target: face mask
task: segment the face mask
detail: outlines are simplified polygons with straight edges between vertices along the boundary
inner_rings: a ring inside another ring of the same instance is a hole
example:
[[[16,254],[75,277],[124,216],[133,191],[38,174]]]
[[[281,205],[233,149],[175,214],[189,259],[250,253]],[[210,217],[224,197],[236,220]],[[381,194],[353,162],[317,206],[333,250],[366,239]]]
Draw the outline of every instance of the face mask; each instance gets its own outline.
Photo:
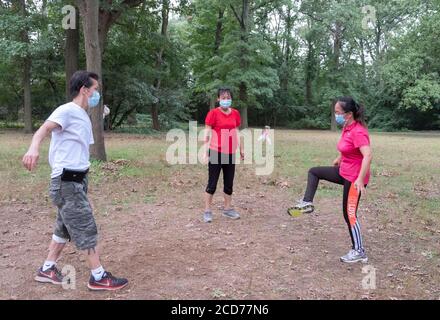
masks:
[[[100,98],[100,93],[95,90],[92,96],[88,98],[88,104],[90,108],[94,108],[95,107],[99,104]]]
[[[227,108],[231,107],[232,103],[232,100],[230,99],[228,100],[220,100],[220,105],[223,109],[227,109]]]
[[[343,114],[337,114],[335,115],[336,123],[342,126],[344,125],[346,121]]]

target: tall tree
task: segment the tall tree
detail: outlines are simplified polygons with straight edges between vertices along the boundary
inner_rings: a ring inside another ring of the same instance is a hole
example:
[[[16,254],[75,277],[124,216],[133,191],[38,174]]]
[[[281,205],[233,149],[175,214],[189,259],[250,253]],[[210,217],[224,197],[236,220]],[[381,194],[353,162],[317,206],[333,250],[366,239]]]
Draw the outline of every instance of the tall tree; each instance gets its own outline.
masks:
[[[75,18],[73,25],[69,25],[69,28],[65,31],[66,35],[65,48],[65,63],[66,85],[66,100],[69,101],[70,99],[70,95],[69,80],[72,76],[79,68],[79,60],[80,38],[79,15],[79,11],[75,10],[74,14]]]
[[[82,18],[87,66],[87,71],[94,72],[99,75],[101,88],[102,86],[102,57],[100,45],[98,29],[99,23],[99,0],[77,0],[77,4]],[[96,159],[106,161],[106,154],[103,129],[103,105],[102,100],[98,107],[94,108],[89,111],[93,128],[94,143],[91,148],[91,156]]]
[[[33,129],[32,120],[31,90],[31,67],[32,61],[29,52],[22,59],[23,72],[22,74],[23,96],[24,119],[25,127],[25,133],[32,133]],[[22,29],[20,38],[22,42],[29,50],[30,44],[29,35],[29,31],[27,25]],[[19,8],[21,15],[25,21],[28,15],[26,7],[26,0],[19,0],[17,4]]]
[[[240,28],[240,57],[239,66],[242,71],[248,69],[249,65],[247,57],[249,53],[248,50],[248,46],[250,26],[250,10],[251,0],[242,0],[241,12],[237,9],[235,5],[231,3],[230,6],[236,18]],[[247,102],[248,98],[248,90],[247,85],[245,81],[240,81],[239,86],[239,99],[242,103],[241,109],[242,121],[242,127],[247,129],[248,125],[248,106]]]
[[[196,95],[201,93],[210,109],[214,108],[217,100],[216,89],[221,84],[215,66],[221,58],[220,48],[224,40],[225,16],[225,6],[219,0],[198,0],[194,2],[194,13],[190,18],[190,29],[187,40],[191,46],[191,64],[194,71],[195,82],[194,89]]]
[[[119,1],[105,0],[100,4],[100,0],[76,0],[82,18],[84,34],[86,56],[87,58],[87,67],[89,71],[93,71],[100,75],[101,81],[101,86],[103,93],[105,89],[102,79],[102,54],[105,49],[108,34],[111,27],[120,17],[126,9],[137,6],[142,3],[142,0],[127,0]],[[99,107],[92,109],[90,114],[92,121],[95,144],[91,148],[91,156],[102,161],[106,161],[106,155],[104,139],[103,116],[103,104],[102,99]]]
[[[238,107],[241,111],[242,119],[242,128],[246,128],[248,124],[248,107],[255,107],[255,110],[263,108],[262,99],[273,97],[274,91],[280,87],[276,69],[274,68],[270,45],[257,31],[253,20],[257,10],[265,8],[262,1],[248,0],[242,0],[238,5],[236,1],[221,2],[217,0],[217,7],[215,1],[212,6],[203,7],[204,10],[195,12],[196,18],[196,23],[191,25],[194,29],[191,34],[199,32],[203,35],[192,39],[193,47],[203,51],[204,55],[197,55],[197,59],[193,65],[198,68],[195,70],[196,82],[199,88],[205,88],[211,92],[220,85],[230,85],[236,94],[234,106]],[[215,39],[219,12],[218,7],[222,5],[226,8],[222,21],[222,41],[217,50],[215,48]],[[199,25],[197,21],[203,21],[204,17],[212,17],[208,28]],[[214,49],[219,55],[213,55]],[[202,15],[201,20],[197,15]]]
[[[159,49],[156,53],[156,64],[155,62],[156,77],[154,81],[154,90],[157,95],[161,88],[161,71],[164,61],[164,46],[166,45],[169,20],[170,5],[169,0],[162,0],[161,17],[161,39]],[[153,103],[151,109],[152,124],[154,130],[160,130],[159,117],[159,108],[160,98],[158,97]]]

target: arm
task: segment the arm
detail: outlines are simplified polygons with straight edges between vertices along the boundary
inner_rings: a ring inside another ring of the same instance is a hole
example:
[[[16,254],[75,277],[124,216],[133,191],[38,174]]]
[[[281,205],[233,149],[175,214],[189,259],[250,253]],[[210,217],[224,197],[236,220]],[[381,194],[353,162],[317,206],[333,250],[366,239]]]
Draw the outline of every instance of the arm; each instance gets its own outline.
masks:
[[[242,136],[240,140],[240,134],[239,135],[241,123],[241,116],[239,112],[237,110],[236,112],[237,116],[237,120],[236,135],[237,135],[236,140],[239,146],[240,150],[240,159],[243,161],[245,157],[244,148],[244,136],[243,138]]]
[[[39,157],[39,149],[42,142],[55,128],[61,128],[60,124],[50,121],[46,121],[38,130],[34,135],[30,146],[27,152],[24,156],[22,160],[24,167],[30,171],[36,168]]]
[[[240,151],[240,156],[242,161],[243,161],[245,156],[244,149],[244,137],[240,137],[239,131],[237,127],[236,133],[237,135],[237,141],[239,145]]]
[[[204,144],[205,152],[204,152],[206,159],[205,157],[205,161],[208,157],[208,151],[210,143],[211,137],[211,135],[212,127],[208,125],[205,125],[205,129]]]
[[[355,182],[355,186],[358,191],[364,192],[366,191],[364,181],[365,177],[367,173],[370,169],[370,167],[372,159],[372,151],[370,146],[363,146],[359,148],[363,156],[363,159],[361,169],[358,177],[356,181]]]
[[[341,154],[339,153],[338,157],[333,161],[333,165],[336,166],[340,166],[341,158]]]

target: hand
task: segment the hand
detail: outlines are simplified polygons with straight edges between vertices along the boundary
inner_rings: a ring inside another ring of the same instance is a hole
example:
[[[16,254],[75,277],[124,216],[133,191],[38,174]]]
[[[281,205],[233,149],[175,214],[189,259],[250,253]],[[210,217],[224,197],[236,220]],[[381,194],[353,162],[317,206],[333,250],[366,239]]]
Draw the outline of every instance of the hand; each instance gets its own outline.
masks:
[[[358,192],[359,192],[363,195],[366,196],[366,190],[365,185],[363,179],[359,179],[359,178],[354,182],[354,186]]]
[[[203,160],[202,158],[203,164],[208,164],[209,160],[209,154],[207,151],[203,156]]]
[[[244,161],[245,157],[245,155],[244,151],[240,151],[240,157],[241,161]]]
[[[34,170],[36,167],[39,159],[39,155],[38,150],[34,150],[30,148],[26,154],[24,156],[22,160],[22,162],[25,168],[30,171]]]
[[[341,158],[339,157],[337,158],[333,161],[333,166],[340,166]]]

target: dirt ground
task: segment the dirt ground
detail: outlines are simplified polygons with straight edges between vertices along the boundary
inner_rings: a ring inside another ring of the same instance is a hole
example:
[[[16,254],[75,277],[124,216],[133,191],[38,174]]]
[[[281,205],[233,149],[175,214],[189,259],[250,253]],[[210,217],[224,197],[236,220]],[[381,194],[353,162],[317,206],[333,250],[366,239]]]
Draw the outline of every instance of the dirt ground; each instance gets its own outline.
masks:
[[[295,218],[288,216],[286,210],[300,194],[292,195],[291,185],[298,184],[304,187],[304,181],[288,180],[282,183],[254,175],[252,167],[242,166],[237,169],[234,201],[235,207],[241,214],[241,220],[232,221],[221,215],[222,198],[220,181],[215,201],[214,221],[210,225],[202,222],[203,195],[207,174],[202,167],[181,166],[170,174],[151,179],[123,177],[112,183],[93,183],[93,172],[89,193],[92,204],[97,210],[96,215],[100,236],[100,250],[105,267],[115,275],[127,277],[130,283],[127,289],[113,293],[90,293],[86,287],[89,274],[83,255],[69,243],[58,263],[60,268],[66,265],[75,266],[76,288],[67,290],[57,286],[39,284],[33,280],[34,273],[44,260],[48,243],[52,234],[55,210],[47,196],[46,184],[40,183],[41,194],[29,199],[18,196],[0,202],[0,299],[440,299],[439,277],[439,234],[436,229],[416,237],[415,229],[425,230],[427,226],[409,213],[385,212],[381,207],[381,199],[361,201],[359,213],[366,247],[370,260],[368,264],[344,265],[338,259],[350,249],[349,235],[342,216],[340,197],[316,197],[316,213]],[[109,202],[107,195],[118,194],[123,198],[132,199],[146,190],[155,190],[154,196],[143,201],[120,203]],[[33,187],[28,185],[14,186],[24,192]],[[387,215],[388,223],[384,223],[383,215]]]

